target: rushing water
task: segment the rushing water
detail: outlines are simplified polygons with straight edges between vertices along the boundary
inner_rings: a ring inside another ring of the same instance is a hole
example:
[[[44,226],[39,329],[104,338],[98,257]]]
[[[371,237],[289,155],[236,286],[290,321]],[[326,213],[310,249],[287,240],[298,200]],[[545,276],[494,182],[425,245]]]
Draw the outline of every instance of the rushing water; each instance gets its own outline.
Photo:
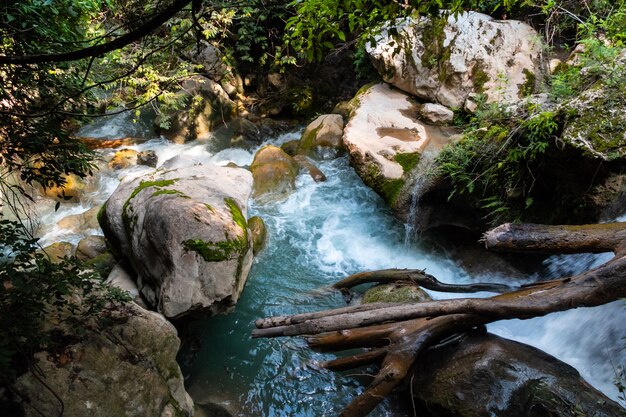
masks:
[[[297,190],[284,201],[263,205],[252,203],[248,215],[260,215],[266,222],[270,235],[266,248],[256,257],[243,294],[234,313],[194,322],[188,330],[197,337],[186,347],[182,366],[190,393],[201,403],[218,403],[240,416],[333,416],[368,384],[372,370],[359,370],[345,375],[319,369],[315,364],[335,356],[310,351],[300,338],[251,340],[250,335],[254,320],[261,317],[333,308],[346,305],[341,295],[327,289],[333,282],[349,274],[364,270],[388,268],[424,268],[431,274],[462,284],[473,280],[453,260],[430,254],[417,243],[405,245],[405,227],[395,220],[380,198],[362,183],[343,157],[318,164],[329,180],[317,184],[306,174],[298,176]],[[576,367],[589,382],[613,398],[618,396],[612,381],[620,365],[626,363],[626,355],[620,348],[625,330],[623,325],[624,303],[618,302],[603,307],[570,311],[527,321],[514,320],[489,325],[491,331],[538,347]],[[250,165],[255,150],[231,149],[219,150],[202,143],[175,145],[159,139],[132,147],[138,150],[152,149],[158,154],[160,163],[177,154],[189,154],[201,162],[223,164],[231,160],[240,165]],[[42,213],[42,223],[53,225],[63,216],[80,212],[105,201],[124,175],[139,175],[149,169],[136,167],[120,172],[103,171],[95,180],[93,190],[85,196],[80,204],[66,202],[57,213],[47,206]],[[603,259],[587,255],[565,256],[548,260],[548,269],[555,277],[587,268]],[[43,243],[64,240],[76,241],[81,237],[53,226],[44,229]],[[404,416],[408,414],[386,400],[372,416]],[[273,139],[277,143],[299,137],[297,132]],[[99,136],[106,136],[107,125],[101,125]],[[489,280],[504,279],[494,275]]]

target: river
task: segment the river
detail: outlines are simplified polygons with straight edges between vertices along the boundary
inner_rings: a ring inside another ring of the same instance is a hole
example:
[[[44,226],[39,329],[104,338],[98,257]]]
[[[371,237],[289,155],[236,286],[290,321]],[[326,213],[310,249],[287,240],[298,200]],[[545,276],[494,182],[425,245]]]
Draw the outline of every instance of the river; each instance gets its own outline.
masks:
[[[418,242],[406,243],[404,225],[396,220],[380,198],[362,183],[348,163],[347,156],[318,163],[329,180],[317,184],[305,173],[297,178],[297,190],[284,201],[262,205],[251,201],[248,215],[260,215],[268,225],[269,237],[266,248],[255,258],[244,292],[233,313],[195,322],[187,329],[191,334],[181,356],[181,364],[189,391],[196,400],[220,404],[237,416],[335,416],[348,401],[365,388],[373,370],[369,369],[341,374],[318,369],[316,363],[334,356],[310,351],[301,339],[291,338],[251,340],[250,335],[254,320],[261,317],[303,312],[345,306],[345,301],[341,295],[326,288],[335,281],[358,271],[388,268],[420,268],[442,279],[450,278],[456,283],[470,283],[473,278],[463,271],[454,260],[432,252]],[[616,400],[618,393],[613,380],[626,359],[626,353],[623,349],[625,303],[617,302],[602,307],[564,312],[526,321],[514,320],[488,325],[492,332],[533,345],[572,365],[594,386]],[[102,233],[96,230],[76,234],[54,226],[59,219],[101,204],[108,198],[124,175],[139,175],[150,170],[144,167],[134,167],[123,171],[104,170],[95,175],[91,189],[79,203],[65,202],[56,213],[52,203],[39,205],[42,226],[42,245],[62,240],[75,243],[85,234]],[[204,163],[250,165],[256,149],[217,149],[206,143],[172,144],[160,138],[130,148],[141,150],[153,149],[159,157],[159,164],[177,154],[187,154]],[[557,276],[585,269],[605,259],[607,255],[575,255],[549,258],[545,265],[547,273]],[[126,115],[83,129],[84,136],[128,136],[132,128]],[[373,412],[372,416],[407,416],[407,410],[396,401],[387,400]],[[275,145],[299,137],[299,131],[268,140]],[[502,281],[508,278],[493,274],[480,280]],[[111,157],[113,150],[103,151],[103,159]],[[431,293],[434,298],[442,298],[443,294]]]

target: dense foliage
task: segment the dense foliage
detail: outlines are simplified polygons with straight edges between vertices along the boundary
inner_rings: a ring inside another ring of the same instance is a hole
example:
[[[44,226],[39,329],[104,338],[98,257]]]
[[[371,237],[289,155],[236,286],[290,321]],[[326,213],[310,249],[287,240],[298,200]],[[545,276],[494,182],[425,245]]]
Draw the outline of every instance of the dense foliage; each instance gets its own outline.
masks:
[[[572,14],[569,29],[563,21],[559,30],[567,32],[576,27],[576,43],[583,46],[573,61],[561,65],[548,80],[548,100],[540,103],[528,102],[524,108],[508,108],[492,104],[483,104],[475,114],[469,115],[467,123],[461,122],[465,130],[463,139],[459,144],[447,147],[438,158],[440,172],[451,180],[453,190],[450,199],[459,194],[468,196],[484,213],[489,223],[496,224],[505,221],[565,222],[560,207],[584,207],[572,185],[549,169],[548,154],[560,159],[562,145],[557,138],[563,127],[567,102],[590,88],[602,88],[607,96],[621,97],[626,70],[616,58],[623,51],[626,28],[626,6],[624,0],[614,4],[604,1],[595,1],[586,5],[581,16]],[[549,1],[542,8],[549,19],[565,10],[559,2]],[[570,221],[576,219],[579,213],[569,212]]]

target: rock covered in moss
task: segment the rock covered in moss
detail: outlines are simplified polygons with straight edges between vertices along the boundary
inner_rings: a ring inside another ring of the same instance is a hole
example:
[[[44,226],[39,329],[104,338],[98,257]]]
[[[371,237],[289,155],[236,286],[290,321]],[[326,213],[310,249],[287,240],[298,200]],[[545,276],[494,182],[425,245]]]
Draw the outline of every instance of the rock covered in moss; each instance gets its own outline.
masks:
[[[44,255],[48,257],[51,262],[56,263],[60,262],[64,257],[70,257],[74,255],[75,247],[72,243],[63,241],[61,242],[56,242],[45,247],[41,251]]]
[[[117,151],[109,162],[108,167],[115,170],[124,169],[137,164],[137,156],[139,152],[133,149],[122,149]]]
[[[105,204],[99,220],[106,237],[119,254],[128,260],[137,275],[138,287],[145,298],[168,318],[177,318],[192,312],[211,314],[228,311],[237,301],[245,283],[252,261],[252,243],[246,220],[247,201],[251,192],[252,177],[245,169],[196,164],[189,158],[176,157],[151,174],[124,180]]]
[[[377,285],[368,289],[363,296],[362,303],[369,303],[382,302],[385,303],[405,303],[430,301],[432,299],[423,289],[416,285],[406,284],[387,284]]]
[[[248,225],[250,232],[252,236],[253,248],[254,254],[256,254],[264,248],[267,238],[267,231],[265,223],[261,217],[257,216],[252,216],[248,221]]]
[[[563,132],[561,138],[566,144],[578,149],[589,157],[606,161],[624,160],[626,156],[626,88],[621,82],[620,85],[609,87],[597,86],[586,91],[574,99],[567,102],[559,110],[565,119]],[[623,62],[626,66],[626,57]]]
[[[251,165],[250,170],[254,179],[253,192],[254,197],[263,201],[268,201],[283,198],[295,189],[295,179],[298,173],[299,169],[298,165],[295,160],[286,153],[281,148],[271,145],[262,148],[257,152]]]
[[[533,347],[488,334],[473,334],[458,343],[451,343],[429,350],[419,357],[410,377],[412,392],[419,409],[431,415],[466,417],[579,416],[593,416],[602,417],[617,416],[623,413],[623,408],[589,385],[574,368]]]
[[[159,314],[144,310],[137,306],[129,305],[127,315],[117,319],[121,321],[98,332],[88,332],[77,342],[68,346],[61,352],[39,352],[34,355],[38,375],[29,372],[18,378],[14,386],[29,402],[30,406],[24,406],[25,417],[62,415],[66,417],[82,417],[86,416],[101,417],[180,417],[191,416],[193,412],[193,403],[185,391],[181,372],[175,358],[180,345],[176,329]],[[47,389],[42,384],[42,380],[52,389]]]
[[[366,49],[384,80],[403,90],[426,100],[433,101],[452,108],[463,108],[471,94],[485,94],[488,102],[514,103],[520,98],[533,92],[544,71],[541,64],[541,43],[538,33],[527,24],[515,20],[497,21],[486,15],[474,12],[465,12],[457,15],[450,15],[446,21],[424,17],[400,19],[394,23],[398,33],[393,35],[389,29],[390,24],[383,28],[375,43],[366,45]]]
[[[329,151],[336,155],[342,150],[343,146],[342,141],[342,137],[344,125],[342,116],[338,114],[326,114],[318,117],[308,125],[303,133],[298,145],[298,154],[307,155],[305,156],[324,155]]]
[[[416,118],[416,106],[407,95],[384,84],[376,84],[363,88],[352,101],[353,110],[349,121],[344,130],[343,141],[350,154],[351,163],[363,181],[381,195],[392,207],[410,171],[416,164],[423,149],[428,145],[430,138],[424,126]]]

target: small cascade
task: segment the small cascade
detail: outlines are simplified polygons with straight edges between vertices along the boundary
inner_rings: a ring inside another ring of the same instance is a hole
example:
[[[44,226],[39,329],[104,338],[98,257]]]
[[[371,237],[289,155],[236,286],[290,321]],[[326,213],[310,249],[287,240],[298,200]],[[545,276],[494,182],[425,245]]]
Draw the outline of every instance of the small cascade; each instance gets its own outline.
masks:
[[[414,175],[413,182],[410,193],[411,197],[411,201],[409,207],[407,219],[405,225],[405,233],[404,242],[405,247],[417,243],[417,230],[416,225],[418,220],[419,202],[424,187],[427,183],[428,178],[432,173],[436,156],[438,152],[430,148],[426,148],[422,154],[416,168],[414,170]]]

